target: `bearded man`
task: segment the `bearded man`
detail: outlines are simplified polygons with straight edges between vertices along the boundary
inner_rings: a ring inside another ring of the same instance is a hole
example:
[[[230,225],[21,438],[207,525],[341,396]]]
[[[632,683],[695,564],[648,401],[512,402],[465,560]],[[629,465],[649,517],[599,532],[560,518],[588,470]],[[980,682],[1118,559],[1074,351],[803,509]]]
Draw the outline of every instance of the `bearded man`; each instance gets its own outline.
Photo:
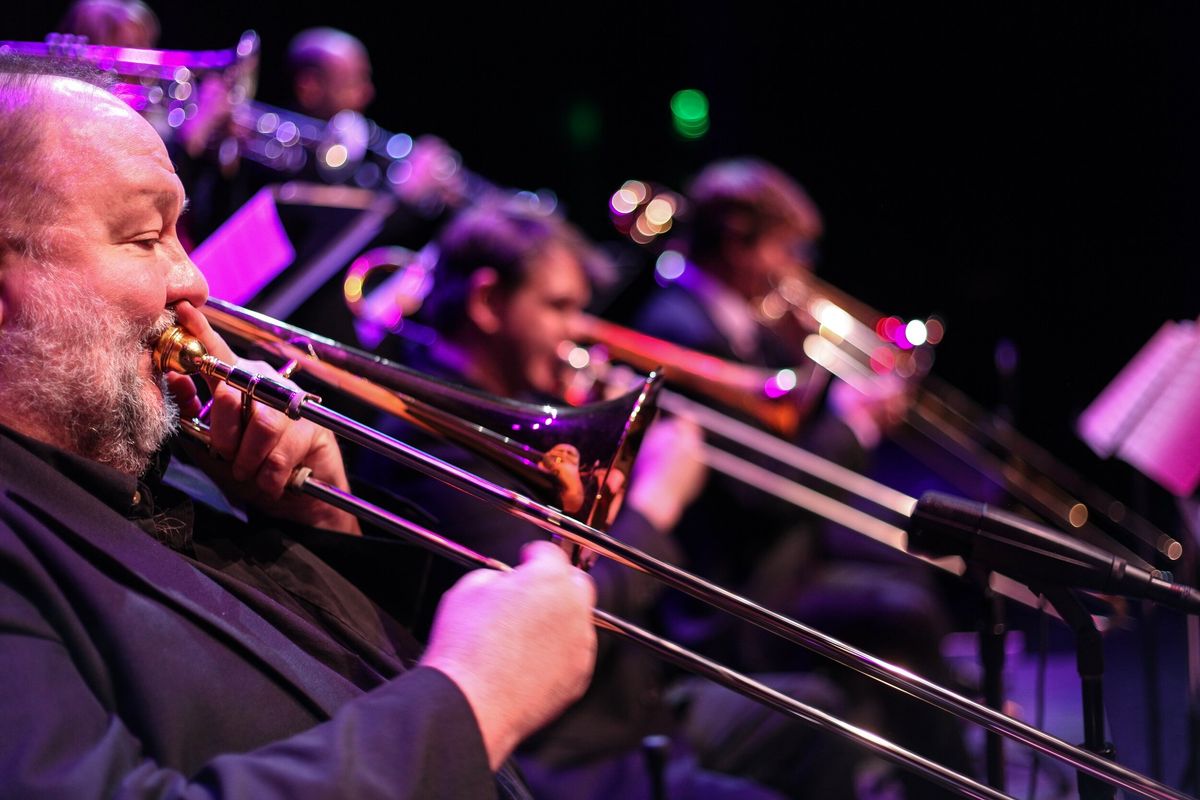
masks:
[[[460,797],[525,796],[524,787],[505,762],[515,746],[583,692],[594,660],[593,585],[554,546],[539,542],[512,573],[472,572],[444,596],[426,649],[304,546],[277,519],[353,535],[359,524],[341,511],[283,494],[290,475],[302,464],[324,481],[349,489],[338,446],[329,432],[254,404],[226,385],[211,385],[211,453],[197,452],[187,481],[170,479],[168,445],[178,416],[200,411],[200,396],[191,378],[157,373],[151,347],[165,327],[178,323],[224,361],[237,359],[200,313],[208,288],[177,239],[185,196],[162,142],[149,124],[87,74],[49,73],[44,63],[0,59],[0,673],[0,796],[10,797]],[[202,499],[179,490],[211,475]]]

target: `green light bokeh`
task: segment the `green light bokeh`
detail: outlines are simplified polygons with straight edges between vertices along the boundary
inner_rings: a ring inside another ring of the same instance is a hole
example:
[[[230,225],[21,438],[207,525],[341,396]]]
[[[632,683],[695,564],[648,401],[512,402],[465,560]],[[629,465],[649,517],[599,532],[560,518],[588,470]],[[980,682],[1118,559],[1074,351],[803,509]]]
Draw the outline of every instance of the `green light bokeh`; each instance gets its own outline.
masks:
[[[708,100],[704,93],[696,89],[684,89],[675,93],[672,97],[670,103],[674,127],[677,133],[684,138],[693,139],[699,138],[708,132],[710,125]]]

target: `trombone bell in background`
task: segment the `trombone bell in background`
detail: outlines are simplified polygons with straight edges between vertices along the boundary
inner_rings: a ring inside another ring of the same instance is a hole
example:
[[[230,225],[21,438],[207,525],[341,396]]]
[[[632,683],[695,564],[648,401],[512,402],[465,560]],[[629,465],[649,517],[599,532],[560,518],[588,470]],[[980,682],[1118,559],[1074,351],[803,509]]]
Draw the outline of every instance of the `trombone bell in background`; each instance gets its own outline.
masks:
[[[352,262],[343,279],[343,298],[354,319],[355,331],[360,343],[368,349],[375,349],[388,334],[400,334],[403,328],[406,338],[431,339],[433,331],[414,333],[417,324],[411,320],[433,287],[433,269],[435,258],[429,246],[419,251],[396,246],[383,246],[364,252]],[[380,273],[390,274],[369,288],[370,281],[377,280]]]

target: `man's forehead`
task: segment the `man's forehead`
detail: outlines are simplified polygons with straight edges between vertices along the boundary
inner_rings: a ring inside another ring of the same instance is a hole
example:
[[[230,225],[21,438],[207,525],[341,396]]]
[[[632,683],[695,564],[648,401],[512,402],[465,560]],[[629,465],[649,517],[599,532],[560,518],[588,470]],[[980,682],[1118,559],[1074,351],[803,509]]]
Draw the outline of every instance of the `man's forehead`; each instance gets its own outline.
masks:
[[[553,242],[536,258],[532,261],[526,275],[526,285],[534,285],[541,289],[558,293],[567,292],[573,293],[590,292],[590,283],[582,262],[574,250],[560,242]]]
[[[106,160],[126,154],[149,157],[161,166],[173,169],[160,136],[145,119],[119,98],[101,89],[68,79],[57,79],[64,82],[55,85],[49,112],[54,115],[60,141],[73,153],[82,154],[93,152]]]
[[[45,92],[44,96],[52,104],[67,110],[85,113],[99,121],[111,121],[119,119],[130,119],[137,114],[125,103],[104,89],[74,78],[50,75],[38,77],[36,81]]]
[[[73,196],[82,200],[97,199],[108,212],[117,213],[133,204],[163,208],[176,208],[181,200],[181,190],[174,176],[174,168],[159,135],[140,115],[120,99],[101,88],[70,78],[46,75],[47,144],[54,171],[74,187]],[[80,192],[103,194],[103,198],[79,198]]]

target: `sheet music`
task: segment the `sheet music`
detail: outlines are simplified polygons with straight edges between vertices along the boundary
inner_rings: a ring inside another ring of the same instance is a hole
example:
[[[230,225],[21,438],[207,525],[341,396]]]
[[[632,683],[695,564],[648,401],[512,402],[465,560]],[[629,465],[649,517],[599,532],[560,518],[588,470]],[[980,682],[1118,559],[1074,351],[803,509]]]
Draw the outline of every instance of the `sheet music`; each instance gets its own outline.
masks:
[[[1200,481],[1200,340],[1195,322],[1166,322],[1079,418],[1077,429],[1082,439],[1099,455],[1106,457],[1114,455],[1124,460],[1177,496],[1191,495]]]
[[[189,255],[207,279],[212,296],[244,306],[294,260],[297,254],[283,227],[271,188],[267,187],[258,192],[240,208]]]

